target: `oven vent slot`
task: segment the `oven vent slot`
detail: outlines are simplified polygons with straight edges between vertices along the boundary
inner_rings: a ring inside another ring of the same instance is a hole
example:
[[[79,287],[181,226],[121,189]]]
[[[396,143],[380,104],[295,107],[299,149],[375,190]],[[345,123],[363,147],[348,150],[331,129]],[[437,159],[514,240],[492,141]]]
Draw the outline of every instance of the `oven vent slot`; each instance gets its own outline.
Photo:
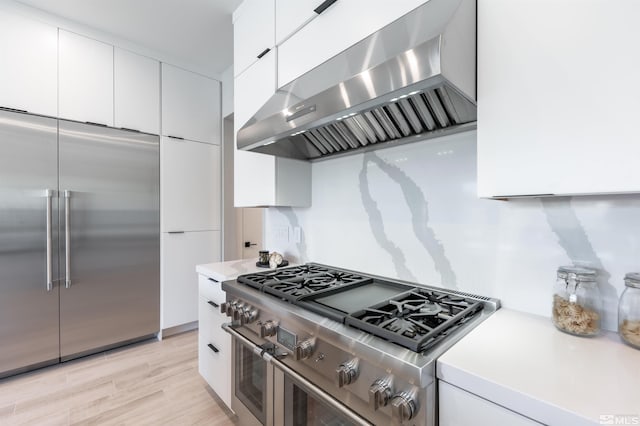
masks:
[[[487,301],[491,301],[492,299],[488,297],[476,295],[474,294],[463,292],[455,290],[446,289],[445,291],[451,293],[461,296],[480,300]]]

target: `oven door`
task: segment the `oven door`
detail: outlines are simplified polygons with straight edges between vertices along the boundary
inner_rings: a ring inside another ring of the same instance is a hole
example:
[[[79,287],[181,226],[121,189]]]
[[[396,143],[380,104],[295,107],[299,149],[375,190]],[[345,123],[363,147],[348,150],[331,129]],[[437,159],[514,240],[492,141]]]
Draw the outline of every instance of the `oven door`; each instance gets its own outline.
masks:
[[[328,425],[337,426],[370,425],[372,424],[364,419],[337,400],[276,359],[270,360],[274,367],[274,424],[286,426],[297,426],[301,425],[312,426]]]
[[[244,426],[269,426],[273,425],[273,367],[264,359],[260,356],[260,352],[256,350],[257,346],[252,344],[244,339],[237,338],[234,334],[230,333],[232,337],[232,410],[237,414],[240,424]]]

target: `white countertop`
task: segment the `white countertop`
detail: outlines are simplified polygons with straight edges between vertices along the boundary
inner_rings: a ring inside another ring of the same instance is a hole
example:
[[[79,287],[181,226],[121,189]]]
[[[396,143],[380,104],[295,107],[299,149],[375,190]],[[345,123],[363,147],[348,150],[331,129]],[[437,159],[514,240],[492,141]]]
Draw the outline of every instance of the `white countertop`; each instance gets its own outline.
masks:
[[[594,424],[639,424],[635,423],[601,423],[605,415],[636,416],[640,420],[640,351],[623,344],[616,333],[607,332],[595,338],[581,338],[562,333],[555,328],[549,318],[504,309],[500,309],[439,358],[437,366],[438,378],[544,424],[563,426]]]
[[[241,259],[243,260],[238,260],[197,265],[196,268],[196,272],[198,273],[222,282],[227,280],[234,279],[239,275],[251,273],[268,271],[270,268],[262,268],[256,266],[257,259]]]

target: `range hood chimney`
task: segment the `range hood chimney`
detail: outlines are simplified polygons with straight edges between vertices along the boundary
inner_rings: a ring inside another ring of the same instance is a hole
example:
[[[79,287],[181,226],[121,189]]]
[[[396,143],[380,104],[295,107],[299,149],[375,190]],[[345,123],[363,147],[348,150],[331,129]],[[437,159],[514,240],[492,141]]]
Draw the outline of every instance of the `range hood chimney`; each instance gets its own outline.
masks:
[[[475,128],[476,114],[476,0],[429,0],[424,4],[278,90],[266,104],[238,131],[237,142],[239,149],[298,159],[316,160],[416,141]]]

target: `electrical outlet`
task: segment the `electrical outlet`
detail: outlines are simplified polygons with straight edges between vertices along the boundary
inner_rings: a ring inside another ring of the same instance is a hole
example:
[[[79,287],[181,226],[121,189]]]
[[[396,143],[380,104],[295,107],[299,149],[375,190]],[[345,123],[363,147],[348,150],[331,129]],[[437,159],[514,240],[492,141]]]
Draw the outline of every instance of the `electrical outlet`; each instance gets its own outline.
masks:
[[[297,243],[301,243],[301,228],[299,227],[294,227],[293,230],[293,234],[294,242]]]
[[[289,230],[287,226],[278,226],[273,229],[274,239],[278,242],[289,242]]]

